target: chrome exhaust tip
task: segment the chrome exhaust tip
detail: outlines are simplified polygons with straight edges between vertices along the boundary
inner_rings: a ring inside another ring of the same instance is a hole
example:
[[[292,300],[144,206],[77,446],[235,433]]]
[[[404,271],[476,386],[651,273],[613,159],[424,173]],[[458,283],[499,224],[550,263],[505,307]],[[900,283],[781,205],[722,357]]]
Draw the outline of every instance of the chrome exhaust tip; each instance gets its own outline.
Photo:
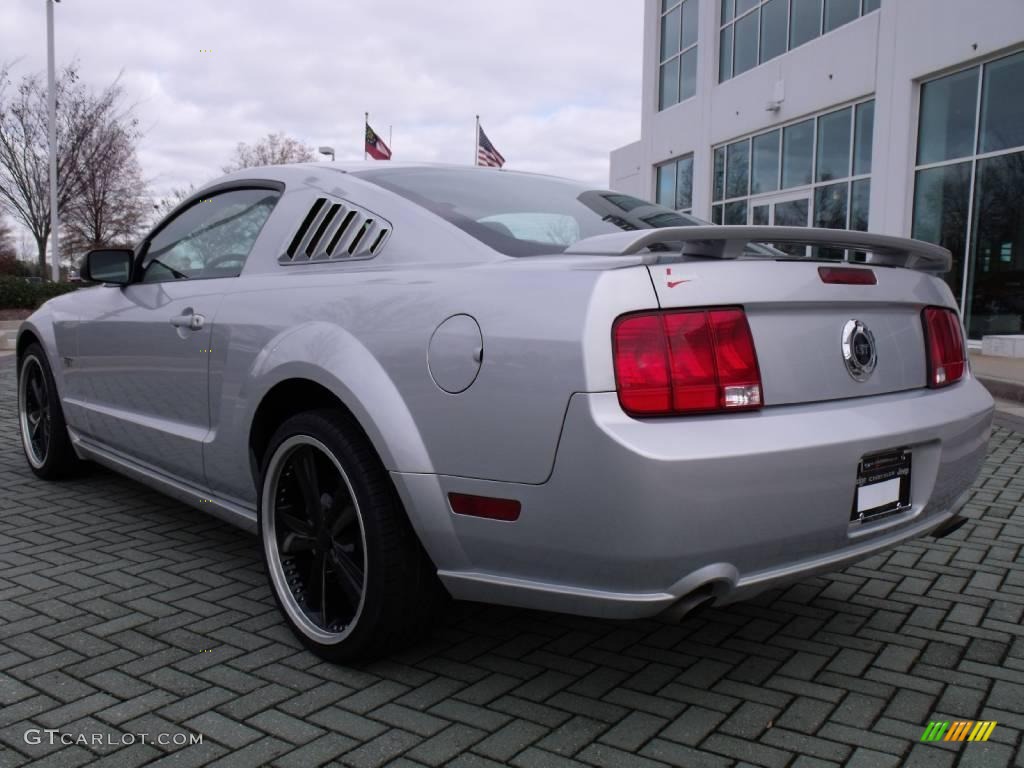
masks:
[[[694,616],[713,606],[716,600],[713,584],[705,584],[682,597],[659,615],[662,620],[673,623],[677,623]]]

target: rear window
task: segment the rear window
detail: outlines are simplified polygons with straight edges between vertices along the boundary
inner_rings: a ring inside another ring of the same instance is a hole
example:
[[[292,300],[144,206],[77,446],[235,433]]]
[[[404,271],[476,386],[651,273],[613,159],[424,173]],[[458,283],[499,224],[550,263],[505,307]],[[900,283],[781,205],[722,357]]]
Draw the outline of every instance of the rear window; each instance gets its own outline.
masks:
[[[637,198],[605,190],[597,190],[559,178],[471,168],[393,168],[358,172],[354,174],[427,209],[503,254],[514,256],[557,254],[581,239],[624,231],[701,224],[705,222]]]

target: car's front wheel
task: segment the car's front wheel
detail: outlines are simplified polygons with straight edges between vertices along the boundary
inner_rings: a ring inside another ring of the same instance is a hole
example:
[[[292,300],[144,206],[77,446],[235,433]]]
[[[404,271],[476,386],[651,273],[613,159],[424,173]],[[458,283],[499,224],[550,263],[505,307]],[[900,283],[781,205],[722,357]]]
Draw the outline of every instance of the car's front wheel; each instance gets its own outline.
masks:
[[[335,662],[382,655],[419,639],[428,628],[441,592],[433,567],[414,534],[383,465],[355,423],[345,415],[334,411],[322,410],[295,415],[280,426],[271,439],[262,466],[259,500],[259,533],[272,590],[288,624],[303,643],[316,654]]]
[[[49,480],[58,479],[72,473],[80,464],[69,438],[55,382],[44,351],[38,343],[30,343],[18,361],[18,408],[19,424],[25,456],[32,471],[39,477]]]

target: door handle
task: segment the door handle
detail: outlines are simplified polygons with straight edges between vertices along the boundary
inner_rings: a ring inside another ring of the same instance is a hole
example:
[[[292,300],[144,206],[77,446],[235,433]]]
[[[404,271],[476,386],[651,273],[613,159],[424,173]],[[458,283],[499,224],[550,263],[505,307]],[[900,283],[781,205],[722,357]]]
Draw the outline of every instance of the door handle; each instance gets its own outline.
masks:
[[[195,331],[202,329],[206,320],[203,315],[195,313],[185,314],[172,317],[170,320],[171,325],[177,328],[186,328],[190,330]]]

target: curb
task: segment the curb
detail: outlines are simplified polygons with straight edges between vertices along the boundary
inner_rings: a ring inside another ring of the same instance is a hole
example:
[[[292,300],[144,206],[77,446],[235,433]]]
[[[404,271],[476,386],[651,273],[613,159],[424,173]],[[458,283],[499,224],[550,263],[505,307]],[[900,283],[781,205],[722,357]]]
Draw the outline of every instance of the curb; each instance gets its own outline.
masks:
[[[1001,410],[997,407],[994,413],[993,420],[993,425],[1017,432],[1024,433],[1024,417],[1005,411]]]
[[[22,323],[21,319],[0,321],[0,351],[12,351],[16,349],[16,340],[19,329]]]
[[[975,374],[975,378],[984,386],[994,398],[1024,403],[1024,382],[1020,382]]]

